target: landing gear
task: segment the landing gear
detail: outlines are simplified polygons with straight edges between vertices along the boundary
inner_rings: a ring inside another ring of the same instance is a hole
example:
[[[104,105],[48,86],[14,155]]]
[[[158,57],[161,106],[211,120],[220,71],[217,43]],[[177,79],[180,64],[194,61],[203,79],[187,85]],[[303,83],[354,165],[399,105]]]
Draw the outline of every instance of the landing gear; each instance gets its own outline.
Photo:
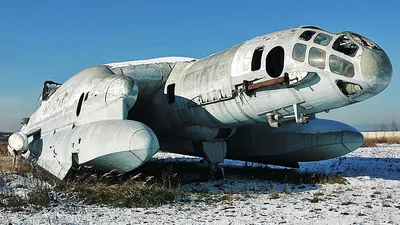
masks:
[[[226,142],[202,142],[202,150],[206,157],[205,156],[205,161],[207,162],[209,166],[209,170],[207,176],[208,180],[219,180],[224,179],[224,170],[219,164],[223,162],[225,158],[227,150],[227,147]]]
[[[208,179],[211,180],[223,180],[224,178],[224,171],[223,167],[217,164],[209,164],[209,168]]]

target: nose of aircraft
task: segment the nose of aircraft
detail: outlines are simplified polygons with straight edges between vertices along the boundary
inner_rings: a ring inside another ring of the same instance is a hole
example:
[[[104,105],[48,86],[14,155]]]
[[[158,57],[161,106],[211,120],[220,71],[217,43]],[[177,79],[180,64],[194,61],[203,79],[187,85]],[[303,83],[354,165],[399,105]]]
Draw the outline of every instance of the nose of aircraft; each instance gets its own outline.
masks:
[[[369,92],[374,94],[378,94],[386,88],[390,82],[392,77],[392,66],[390,60],[387,55],[383,50],[376,48],[369,48],[365,47],[362,54],[361,61],[361,69],[362,75],[369,87]]]

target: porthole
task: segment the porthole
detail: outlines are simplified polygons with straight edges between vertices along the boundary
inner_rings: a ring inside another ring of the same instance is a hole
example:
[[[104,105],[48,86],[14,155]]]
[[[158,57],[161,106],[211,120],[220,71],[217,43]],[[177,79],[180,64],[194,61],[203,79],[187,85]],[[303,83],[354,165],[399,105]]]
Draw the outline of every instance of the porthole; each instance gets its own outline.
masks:
[[[261,67],[261,63],[262,55],[264,48],[265,47],[259,47],[256,49],[255,50],[253,54],[251,67],[251,71],[256,71],[260,69]]]
[[[266,70],[269,76],[276,78],[280,76],[283,70],[284,66],[284,51],[283,47],[279,46],[277,46],[270,50],[267,56],[266,61]]]
[[[175,83],[171,84],[170,83],[167,87],[167,100],[169,104],[171,104],[175,102]]]
[[[77,107],[76,114],[77,118],[79,116],[81,111],[82,105],[85,95],[86,94],[82,93],[79,99]]]

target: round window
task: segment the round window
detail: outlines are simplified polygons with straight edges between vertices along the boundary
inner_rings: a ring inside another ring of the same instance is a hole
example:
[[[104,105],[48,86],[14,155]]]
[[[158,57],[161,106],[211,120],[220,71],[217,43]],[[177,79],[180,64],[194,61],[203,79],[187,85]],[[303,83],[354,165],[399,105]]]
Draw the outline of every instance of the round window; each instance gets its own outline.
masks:
[[[267,56],[266,61],[266,70],[269,76],[275,78],[279,77],[282,73],[284,66],[284,50],[281,46],[277,46],[270,50]]]

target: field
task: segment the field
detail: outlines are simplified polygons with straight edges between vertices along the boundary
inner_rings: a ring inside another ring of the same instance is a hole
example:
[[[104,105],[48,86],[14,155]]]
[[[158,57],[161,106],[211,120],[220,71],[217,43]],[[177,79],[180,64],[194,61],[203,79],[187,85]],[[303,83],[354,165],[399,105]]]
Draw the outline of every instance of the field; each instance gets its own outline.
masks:
[[[158,153],[150,163],[134,173],[124,176],[109,174],[100,174],[93,171],[78,173],[77,178],[64,182],[55,181],[34,168],[32,173],[30,168],[20,162],[17,167],[7,163],[9,159],[6,154],[2,154],[2,168],[0,174],[0,221],[7,223],[30,224],[84,224],[88,223],[99,224],[275,224],[283,223],[290,224],[400,224],[400,145],[396,144],[379,144],[375,147],[363,147],[343,157],[324,161],[309,163],[301,163],[301,169],[291,169],[227,160],[223,165],[226,175],[223,181],[209,181],[202,176],[207,167],[197,158],[167,153]]]

